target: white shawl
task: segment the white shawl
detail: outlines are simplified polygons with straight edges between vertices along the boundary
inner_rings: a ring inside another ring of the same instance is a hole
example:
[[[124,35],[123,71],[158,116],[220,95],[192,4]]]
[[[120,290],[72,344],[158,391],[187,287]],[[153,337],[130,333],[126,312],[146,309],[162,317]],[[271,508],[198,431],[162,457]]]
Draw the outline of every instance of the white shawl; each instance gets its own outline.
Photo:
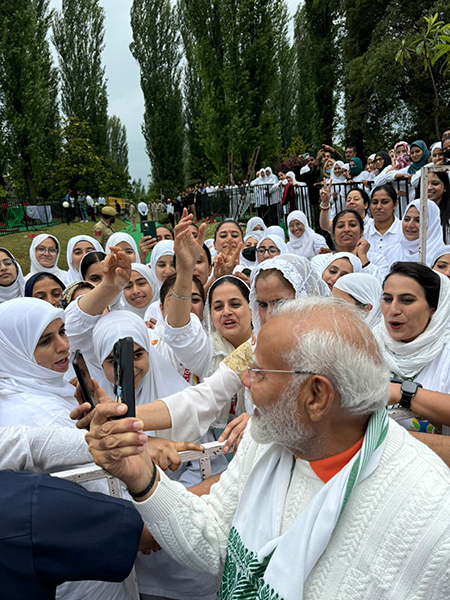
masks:
[[[140,263],[132,263],[131,267],[132,271],[140,273],[148,282],[152,290],[152,298],[146,306],[141,308],[137,308],[128,303],[123,292],[122,291],[123,299],[123,309],[132,312],[141,318],[144,319],[146,311],[152,303],[159,299],[159,287],[155,273],[148,267]]]
[[[350,295],[361,303],[372,305],[372,309],[365,318],[368,325],[372,330],[378,324],[381,318],[381,304],[382,286],[376,277],[370,274],[358,273],[353,273],[343,276],[338,279],[334,285],[334,287]]]
[[[25,281],[31,276],[36,273],[46,272],[54,274],[64,283],[66,283],[66,272],[57,267],[60,255],[60,244],[57,238],[48,234],[40,234],[34,238],[29,250],[29,254],[31,266],[30,267],[30,273],[26,276]],[[36,257],[36,248],[47,238],[51,239],[55,242],[57,250],[56,260],[53,267],[50,268],[41,266]]]
[[[302,211],[294,210],[289,215],[287,221],[289,237],[289,241],[287,245],[288,252],[302,256],[303,256],[309,259],[315,255],[314,244],[315,232],[309,225],[306,215]],[[297,237],[292,234],[289,229],[289,224],[294,220],[299,220],[304,226],[304,232],[300,238]]]
[[[87,235],[79,235],[73,237],[69,239],[67,246],[66,254],[66,258],[69,269],[66,275],[65,284],[68,285],[76,281],[81,281],[82,279],[81,273],[73,267],[73,259],[72,255],[75,247],[78,243],[82,241],[90,243],[94,247],[95,251],[103,252],[103,249],[99,242],[92,237]]]
[[[0,286],[0,303],[20,297],[23,297],[24,293],[25,283],[24,278],[21,267],[14,257],[11,252],[4,248],[0,247],[0,251],[5,253],[14,261],[17,271],[17,276],[13,283],[7,286]]]

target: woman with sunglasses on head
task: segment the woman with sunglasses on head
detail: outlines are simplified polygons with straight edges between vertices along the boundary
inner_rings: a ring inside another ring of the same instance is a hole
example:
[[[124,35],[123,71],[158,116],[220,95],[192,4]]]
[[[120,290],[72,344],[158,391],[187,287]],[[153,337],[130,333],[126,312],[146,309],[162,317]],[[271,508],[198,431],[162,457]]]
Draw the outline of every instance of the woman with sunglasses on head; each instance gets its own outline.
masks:
[[[58,268],[58,262],[60,254],[60,244],[56,237],[46,234],[40,234],[33,239],[29,252],[31,266],[30,267],[30,273],[25,276],[25,282],[34,274],[40,272],[46,272],[55,274],[64,284],[67,272]]]

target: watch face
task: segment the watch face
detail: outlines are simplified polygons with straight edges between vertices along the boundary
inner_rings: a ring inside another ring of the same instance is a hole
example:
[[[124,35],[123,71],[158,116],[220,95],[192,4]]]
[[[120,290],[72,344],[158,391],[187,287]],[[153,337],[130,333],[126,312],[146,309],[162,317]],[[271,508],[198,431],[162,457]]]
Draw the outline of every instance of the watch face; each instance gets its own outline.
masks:
[[[404,381],[401,386],[401,390],[403,394],[404,393],[408,395],[415,395],[415,394],[417,390],[417,384],[411,381]]]

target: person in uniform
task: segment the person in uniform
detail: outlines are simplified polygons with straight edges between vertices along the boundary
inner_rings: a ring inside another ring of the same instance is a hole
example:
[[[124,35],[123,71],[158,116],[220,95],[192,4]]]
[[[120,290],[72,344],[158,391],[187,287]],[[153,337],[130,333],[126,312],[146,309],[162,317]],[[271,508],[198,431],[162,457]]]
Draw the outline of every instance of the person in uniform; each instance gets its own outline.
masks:
[[[129,220],[132,227],[132,231],[136,231],[136,207],[134,203],[130,201],[129,206]]]
[[[105,206],[102,210],[102,217],[100,221],[94,226],[94,233],[95,239],[96,237],[104,249],[106,243],[108,239],[114,232],[114,230],[111,226],[112,223],[114,223],[117,212],[113,207],[109,206]]]

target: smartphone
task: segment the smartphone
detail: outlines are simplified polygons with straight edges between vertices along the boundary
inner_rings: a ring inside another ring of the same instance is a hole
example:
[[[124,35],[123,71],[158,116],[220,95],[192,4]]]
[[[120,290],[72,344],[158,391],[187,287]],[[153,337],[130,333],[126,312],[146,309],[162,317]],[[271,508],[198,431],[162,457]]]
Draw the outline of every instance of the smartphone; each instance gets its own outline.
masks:
[[[83,356],[79,350],[76,350],[72,363],[80,386],[82,397],[84,402],[88,402],[91,406],[91,410],[95,408],[96,403],[94,386],[88,369]]]
[[[134,342],[132,337],[127,337],[119,340],[114,346],[113,353],[115,384],[114,391],[117,402],[123,402],[128,406],[128,410],[124,417],[135,417],[135,401],[134,378]]]
[[[156,222],[154,221],[142,221],[141,226],[141,231],[144,236],[151,236],[151,237],[156,239],[157,238],[156,229]]]

